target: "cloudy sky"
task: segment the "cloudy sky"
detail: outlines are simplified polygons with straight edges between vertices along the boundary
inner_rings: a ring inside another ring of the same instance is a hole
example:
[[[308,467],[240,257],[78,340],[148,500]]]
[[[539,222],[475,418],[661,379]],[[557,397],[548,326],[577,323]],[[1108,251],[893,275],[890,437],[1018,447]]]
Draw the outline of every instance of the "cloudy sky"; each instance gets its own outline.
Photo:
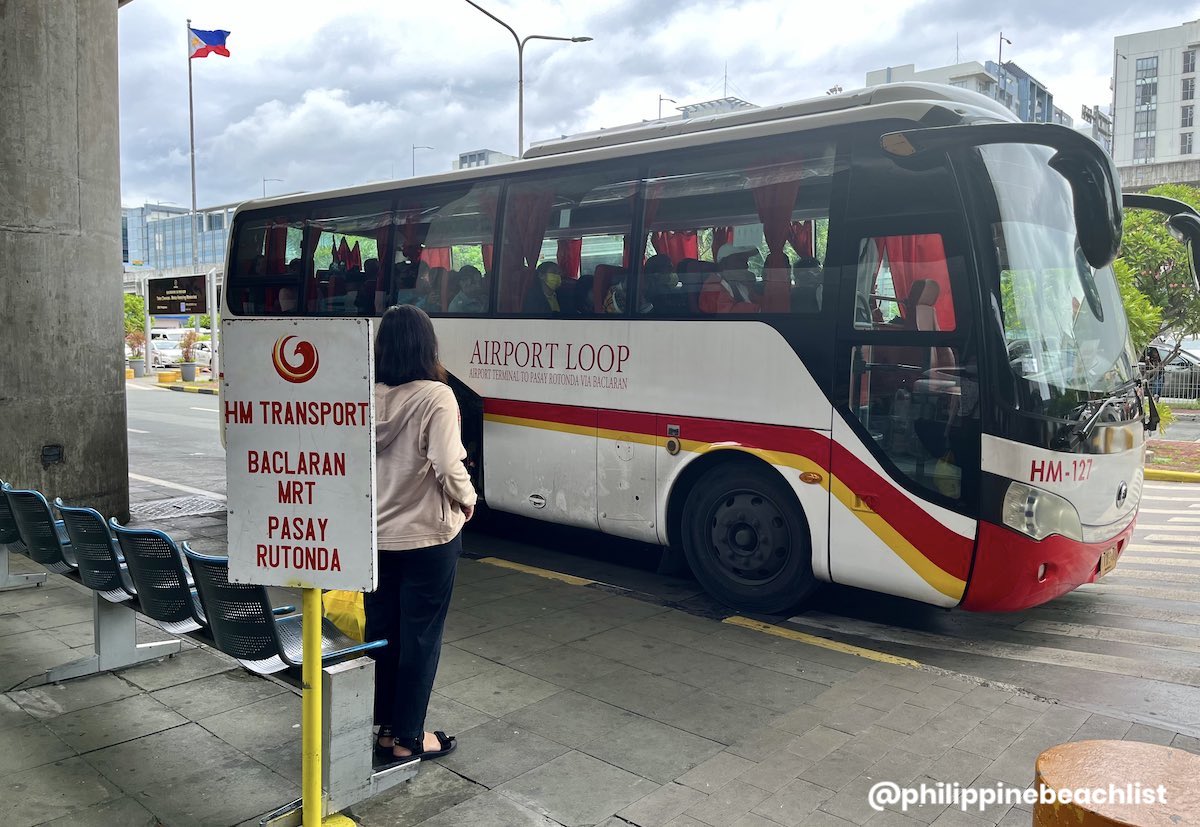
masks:
[[[511,34],[461,0],[138,0],[119,11],[122,203],[127,206],[160,201],[189,205],[186,18],[198,29],[228,29],[231,56],[193,60],[199,205],[203,207],[261,196],[265,177],[268,194],[325,189],[411,175],[413,144],[435,147],[415,153],[418,175],[447,170],[460,152],[484,148],[516,153],[516,46]],[[832,86],[861,87],[869,70],[915,62],[918,70],[955,62],[956,46],[963,61],[995,59],[1000,30],[1013,42],[1004,53],[1048,86],[1058,105],[1078,120],[1080,105],[1109,102],[1113,36],[1176,25],[1200,15],[1196,4],[1137,3],[1126,0],[1011,0],[994,4],[969,0],[854,0],[824,3],[777,0],[479,0],[520,34],[587,35],[595,41],[578,44],[531,41],[526,48],[525,142],[655,118],[660,93],[683,104],[721,97],[728,66],[728,93],[762,106],[820,95]]]

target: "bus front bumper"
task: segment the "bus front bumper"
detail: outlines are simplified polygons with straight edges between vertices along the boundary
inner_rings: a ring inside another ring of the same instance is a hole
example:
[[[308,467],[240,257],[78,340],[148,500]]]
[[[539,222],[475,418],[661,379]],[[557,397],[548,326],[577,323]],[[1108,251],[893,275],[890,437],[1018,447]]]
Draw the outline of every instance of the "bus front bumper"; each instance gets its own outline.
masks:
[[[1017,611],[1039,605],[1071,591],[1082,584],[1094,582],[1101,576],[1101,563],[1114,564],[1132,539],[1136,518],[1119,533],[1104,542],[1086,543],[1054,535],[1038,541],[1004,527],[981,521],[975,558],[965,598],[960,605],[964,610],[985,612]]]

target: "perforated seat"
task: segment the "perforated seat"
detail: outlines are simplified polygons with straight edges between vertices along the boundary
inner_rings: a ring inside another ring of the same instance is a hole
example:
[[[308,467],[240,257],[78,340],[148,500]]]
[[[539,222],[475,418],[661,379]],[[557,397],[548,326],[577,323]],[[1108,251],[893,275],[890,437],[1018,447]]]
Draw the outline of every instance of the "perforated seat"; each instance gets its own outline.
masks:
[[[39,491],[7,488],[3,492],[18,528],[20,538],[26,547],[30,558],[51,572],[61,574],[77,569],[75,557],[63,524],[54,520],[48,502]]]
[[[116,540],[110,532],[101,514],[92,508],[65,506],[61,499],[55,498],[54,505],[62,516],[66,531],[78,564],[80,578],[84,585],[96,592],[101,597],[113,603],[127,602],[137,594]]]
[[[181,553],[172,539],[163,532],[152,529],[133,529],[122,527],[113,519],[109,524],[116,537],[138,597],[141,613],[152,619],[164,630],[173,634],[185,634],[202,628],[208,625],[204,610]]]
[[[7,483],[0,479],[0,546],[12,553],[17,553],[28,556],[28,550],[21,540],[19,530],[6,497],[2,492],[12,487]]]
[[[275,617],[264,586],[229,582],[228,557],[200,554],[184,543],[183,550],[190,565],[208,613],[209,625],[219,650],[239,660],[249,670],[262,674],[278,672],[290,667],[300,667],[302,660],[302,616]],[[386,641],[357,642],[343,634],[327,618],[321,618],[322,664],[332,662],[386,645]]]

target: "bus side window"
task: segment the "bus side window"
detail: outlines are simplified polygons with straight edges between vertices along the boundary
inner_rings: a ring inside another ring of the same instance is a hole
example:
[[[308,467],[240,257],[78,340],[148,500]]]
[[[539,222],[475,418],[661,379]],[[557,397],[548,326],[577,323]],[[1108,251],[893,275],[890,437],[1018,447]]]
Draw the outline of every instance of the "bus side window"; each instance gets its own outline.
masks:
[[[647,233],[639,289],[639,313],[669,317],[701,317],[782,314],[820,314],[823,305],[825,274],[822,262],[827,246],[831,184],[836,168],[834,146],[827,142],[782,145],[758,142],[751,148],[675,156],[650,165],[645,189],[643,223]]]
[[[431,314],[474,315],[490,311],[490,274],[492,270],[493,243],[499,188],[496,183],[478,183],[469,188],[401,194],[396,231],[402,246],[394,288],[397,302],[411,301]]]
[[[383,308],[378,297],[389,279],[388,255],[391,217],[390,202],[376,199],[347,204],[315,212],[306,227],[305,248],[311,262],[305,278],[306,313],[316,315],[379,315]]]
[[[626,283],[631,249],[633,209],[638,183],[635,171],[626,165],[602,164],[569,175],[543,176],[516,181],[508,187],[505,202],[504,234],[499,269],[498,312],[550,316],[578,316],[626,312],[618,289]]]
[[[302,283],[302,222],[296,218],[281,215],[262,218],[239,219],[234,250],[228,276],[230,309],[236,315],[295,313],[299,310],[298,298]]]

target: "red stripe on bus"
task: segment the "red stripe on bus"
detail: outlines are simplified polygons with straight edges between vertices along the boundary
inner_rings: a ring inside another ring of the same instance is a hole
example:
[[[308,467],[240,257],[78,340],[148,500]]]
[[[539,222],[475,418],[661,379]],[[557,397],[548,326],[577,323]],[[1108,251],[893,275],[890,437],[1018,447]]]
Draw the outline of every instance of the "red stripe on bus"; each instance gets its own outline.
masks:
[[[799,427],[630,412],[510,400],[484,399],[485,413],[557,423],[595,427],[599,416],[603,428],[665,438],[667,426],[678,426],[680,439],[711,444],[725,444],[802,456],[834,474],[854,493],[870,498],[869,507],[936,566],[951,575],[965,581],[969,574],[974,541],[949,529],[896,488],[896,484],[878,473],[847,449],[829,438],[827,433]]]
[[[533,419],[590,428],[596,428],[599,409],[544,403],[535,403],[511,400],[484,398],[484,414]]]
[[[854,493],[869,500],[867,505],[935,565],[950,575],[965,581],[969,574],[974,541],[951,530],[901,492],[896,490],[895,485],[866,464],[845,447],[831,440],[836,476]]]

